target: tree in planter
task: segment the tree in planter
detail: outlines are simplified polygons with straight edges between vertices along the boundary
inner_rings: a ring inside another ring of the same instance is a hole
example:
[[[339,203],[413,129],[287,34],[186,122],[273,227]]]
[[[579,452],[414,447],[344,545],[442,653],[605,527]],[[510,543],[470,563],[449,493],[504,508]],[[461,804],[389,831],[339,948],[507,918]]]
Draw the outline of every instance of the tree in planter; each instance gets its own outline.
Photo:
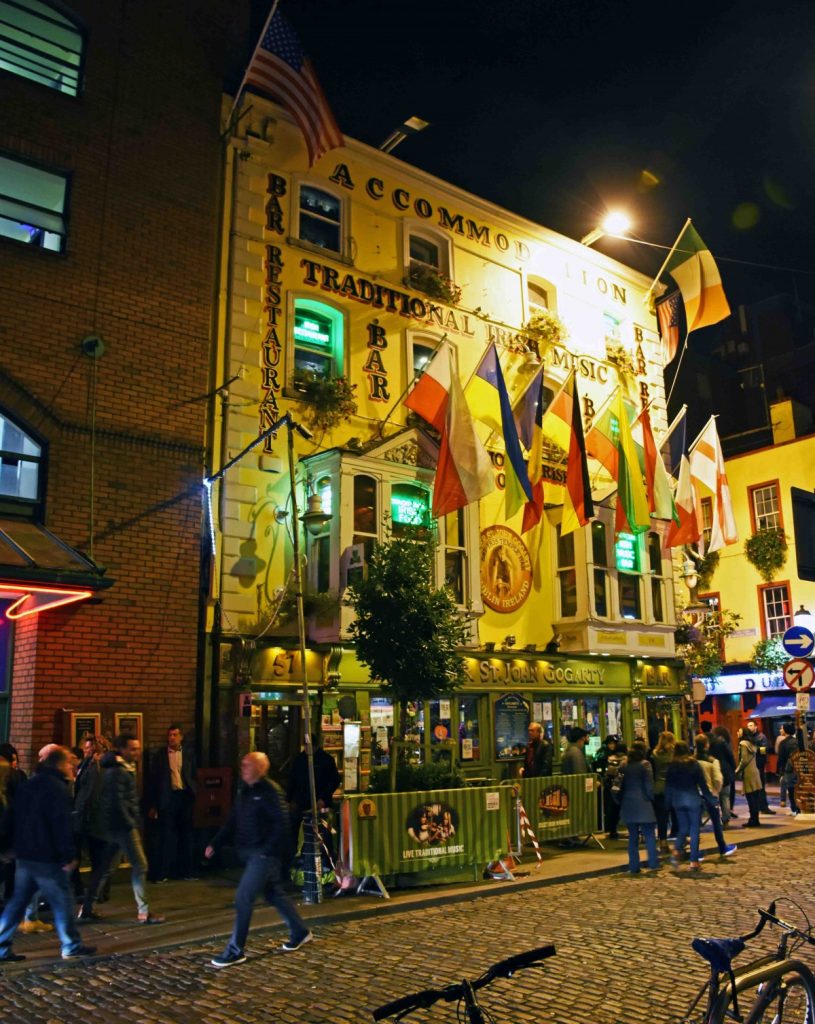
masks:
[[[713,612],[707,615],[699,622],[683,622],[675,629],[675,640],[678,655],[684,660],[689,675],[693,678],[717,679],[721,673],[723,666],[722,654],[724,642],[737,628],[742,616],[726,610],[717,613]]]
[[[752,665],[757,671],[770,672],[779,671],[790,658],[789,654],[785,651],[782,642],[777,638],[768,638],[758,641],[754,647],[752,655]]]
[[[758,571],[764,582],[772,582],[778,572],[785,565],[787,553],[787,543],[784,531],[780,528],[764,528],[759,530],[745,542],[745,555],[748,560]]]
[[[355,394],[357,384],[352,384],[344,377],[323,377],[313,374],[298,372],[294,378],[294,386],[303,396],[309,407],[304,417],[313,429],[323,432],[331,430],[355,414],[358,410]]]
[[[439,699],[448,695],[468,679],[458,649],[468,640],[468,631],[448,590],[435,588],[433,584],[435,553],[432,537],[418,534],[411,538],[391,537],[375,547],[367,567],[367,579],[358,579],[348,586],[347,596],[355,611],[356,618],[349,631],[356,644],[357,658],[369,668],[372,679],[379,683],[383,692],[400,706],[394,734],[403,740],[408,722],[404,709],[407,702]]]

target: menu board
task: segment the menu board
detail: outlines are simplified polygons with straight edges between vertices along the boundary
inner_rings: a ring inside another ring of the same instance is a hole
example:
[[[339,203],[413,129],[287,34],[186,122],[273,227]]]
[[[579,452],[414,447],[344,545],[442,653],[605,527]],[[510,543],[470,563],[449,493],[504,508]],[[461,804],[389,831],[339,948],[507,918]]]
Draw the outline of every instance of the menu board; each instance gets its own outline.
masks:
[[[495,742],[496,758],[501,761],[525,756],[530,718],[530,705],[518,694],[506,694],[495,701],[494,708]]]
[[[801,811],[805,814],[815,814],[815,752],[807,750],[792,754],[790,759],[797,777],[794,789],[795,800]]]

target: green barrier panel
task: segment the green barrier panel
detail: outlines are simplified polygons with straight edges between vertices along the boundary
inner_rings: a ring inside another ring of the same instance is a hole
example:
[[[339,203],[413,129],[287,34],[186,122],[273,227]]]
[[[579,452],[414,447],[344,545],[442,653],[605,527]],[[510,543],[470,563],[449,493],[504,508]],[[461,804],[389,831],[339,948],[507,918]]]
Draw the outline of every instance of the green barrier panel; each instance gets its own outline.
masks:
[[[371,876],[486,864],[498,858],[505,849],[507,841],[507,824],[513,802],[511,793],[507,788],[484,787],[417,792],[352,795],[345,797],[342,818],[351,871],[357,876]]]
[[[599,777],[593,774],[580,775],[558,775],[520,780],[520,796],[531,825],[541,842],[580,836],[585,836],[598,831],[598,802],[601,787]],[[515,837],[514,826],[511,834]]]

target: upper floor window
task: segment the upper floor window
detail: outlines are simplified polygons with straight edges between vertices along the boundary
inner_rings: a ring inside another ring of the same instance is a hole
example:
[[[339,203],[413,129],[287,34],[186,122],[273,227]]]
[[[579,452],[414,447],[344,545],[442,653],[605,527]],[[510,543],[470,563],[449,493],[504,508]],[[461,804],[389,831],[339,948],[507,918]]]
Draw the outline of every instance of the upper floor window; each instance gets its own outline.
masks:
[[[28,245],[61,252],[65,244],[68,179],[65,175],[51,172],[22,161],[0,155],[0,236],[10,238]]]
[[[41,475],[40,471],[43,454],[42,447],[10,419],[0,413],[0,508],[6,511],[25,512],[33,513],[35,507],[41,499]]]
[[[657,532],[649,532],[646,537],[646,545],[648,564],[650,575],[652,615],[655,622],[667,622],[666,580],[664,574],[662,551],[662,540]]]
[[[527,284],[527,296],[530,315],[545,310],[549,310],[549,297],[547,289],[537,282],[530,280]]]
[[[411,531],[421,528],[428,528],[430,524],[430,495],[426,488],[417,485],[405,484],[394,484],[391,489],[391,528],[394,536],[409,536]]]
[[[565,618],[577,615],[577,576],[575,552],[574,533],[562,535],[560,526],[557,526],[557,571],[559,590],[560,615]]]
[[[703,497],[701,500],[701,507],[702,529],[705,551],[709,548],[712,533],[713,519],[713,502],[711,497]]]
[[[341,200],[331,193],[307,184],[301,184],[299,192],[299,239],[318,247],[338,253],[342,252],[342,219],[343,209]]]
[[[467,590],[466,567],[467,569],[465,522],[463,508],[446,515],[439,525],[444,554],[444,580],[458,605],[464,605]]]
[[[294,376],[307,379],[315,377],[324,378],[340,376],[343,372],[344,322],[342,313],[333,307],[311,299],[297,298],[294,304],[293,329],[293,354]]]
[[[434,274],[451,277],[450,243],[448,238],[423,227],[411,227],[406,230],[406,246],[405,261],[411,277],[436,273]]]
[[[750,488],[751,508],[751,513],[755,532],[764,529],[782,527],[781,512],[780,506],[778,484],[774,482]]]
[[[61,10],[43,0],[0,0],[0,70],[37,82],[49,88],[75,96],[80,92],[85,43],[84,36],[78,25]]]
[[[759,587],[762,610],[762,632],[764,638],[780,637],[793,623],[791,612],[791,604],[789,587],[787,583]]]
[[[592,561],[593,602],[594,612],[598,617],[605,618],[610,617],[609,567],[608,548],[608,530],[606,524],[598,519],[591,523]]]

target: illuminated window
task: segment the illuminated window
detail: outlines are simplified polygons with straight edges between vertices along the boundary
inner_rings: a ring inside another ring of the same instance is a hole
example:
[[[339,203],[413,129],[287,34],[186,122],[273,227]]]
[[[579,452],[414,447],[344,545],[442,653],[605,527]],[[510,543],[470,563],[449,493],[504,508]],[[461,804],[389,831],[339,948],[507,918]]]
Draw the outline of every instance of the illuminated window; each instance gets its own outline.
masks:
[[[62,8],[41,0],[0,0],[0,70],[36,82],[54,90],[76,96],[80,91],[85,43],[84,35],[78,24],[67,15]]]
[[[33,515],[41,498],[41,465],[44,451],[40,445],[9,418],[0,413],[0,510]]]
[[[464,511],[461,509],[447,514],[439,524],[443,532],[444,564],[445,584],[450,590],[457,604],[462,606],[465,602],[466,586],[465,572],[466,568],[466,545]]]
[[[612,339],[616,341],[621,341],[621,319],[606,311],[603,315],[603,320],[605,335],[606,339]]]
[[[391,521],[393,536],[409,536],[414,530],[430,527],[430,494],[425,488],[411,484],[393,484],[391,491]]]
[[[620,613],[623,619],[638,620],[642,619],[641,596],[641,590],[640,577],[622,572],[618,572],[618,582]]]
[[[303,183],[300,187],[299,218],[299,239],[317,247],[338,253],[342,251],[342,204],[339,198],[328,192]]]
[[[311,299],[299,298],[295,300],[293,321],[294,377],[305,380],[316,378],[329,378],[341,376],[343,371],[344,321],[341,312],[328,305]]]
[[[782,527],[778,487],[776,482],[755,487],[750,489],[754,527],[756,532],[762,529],[774,529]]]
[[[562,535],[558,525],[557,530],[557,554],[558,564],[557,573],[559,586],[560,612],[561,617],[568,617],[577,615],[577,577],[575,556],[574,533]]]
[[[764,638],[780,637],[793,623],[791,612],[791,603],[788,583],[759,587],[762,610],[762,630]]]
[[[527,285],[527,295],[529,310],[530,314],[549,309],[549,296],[546,288],[542,285],[534,281],[530,280]]]
[[[331,541],[330,529],[327,523],[323,528],[323,532],[313,540],[316,559],[316,579],[317,593],[327,593],[331,587],[331,563],[330,559]],[[316,493],[320,496],[321,506],[324,513],[332,514],[332,496],[331,477],[321,477],[317,482]]]
[[[354,477],[353,486],[353,544],[359,546],[363,549],[363,556],[365,563],[370,559],[377,538],[378,520],[378,485],[375,478],[361,474]]]
[[[0,235],[33,247],[62,252],[65,243],[68,179],[66,175],[51,172],[22,161],[0,155]]]

